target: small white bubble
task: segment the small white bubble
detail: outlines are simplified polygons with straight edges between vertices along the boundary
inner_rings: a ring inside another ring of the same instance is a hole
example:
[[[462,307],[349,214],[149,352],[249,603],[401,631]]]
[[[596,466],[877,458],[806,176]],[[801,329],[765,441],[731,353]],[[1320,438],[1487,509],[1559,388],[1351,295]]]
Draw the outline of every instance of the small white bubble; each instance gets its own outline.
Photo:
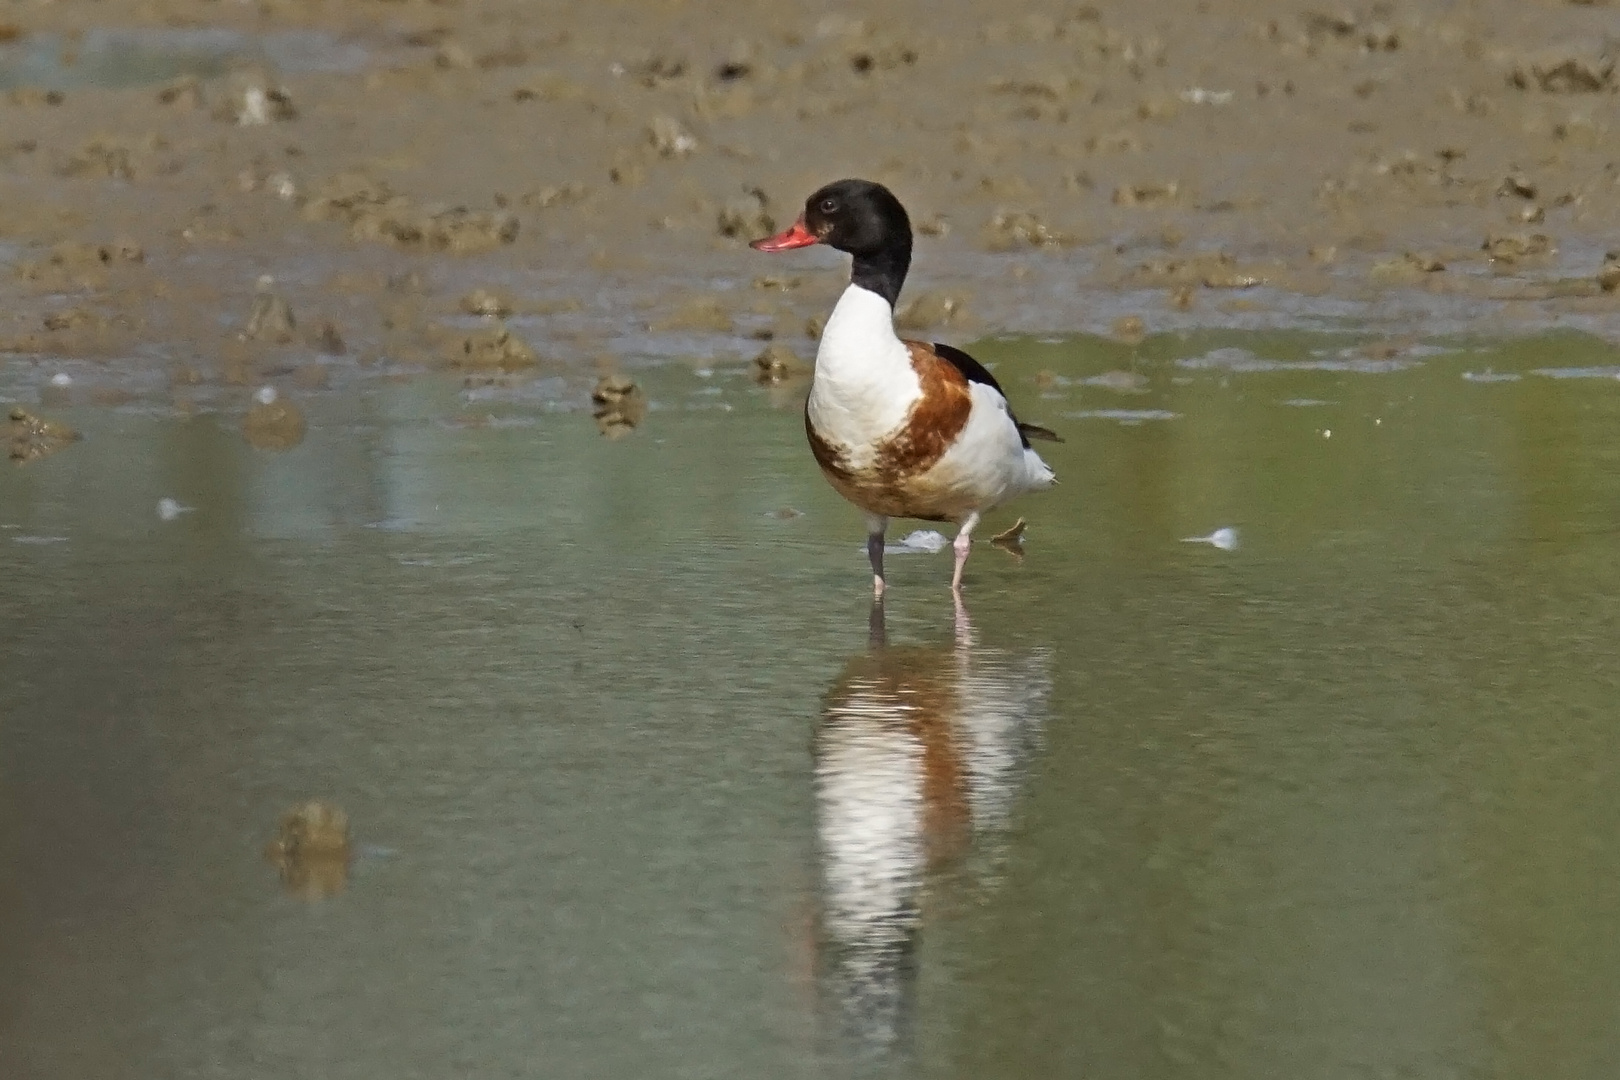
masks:
[[[1332,433],[1331,429],[1326,429],[1322,431],[1322,437],[1325,439],[1329,439],[1332,437]]]
[[[51,386],[61,388],[69,387],[73,384],[73,380],[71,376],[66,373],[57,373],[51,377],[49,381]]]
[[[258,389],[254,394],[254,398],[260,405],[270,405],[275,403],[278,399],[278,391],[272,386],[265,386]]]

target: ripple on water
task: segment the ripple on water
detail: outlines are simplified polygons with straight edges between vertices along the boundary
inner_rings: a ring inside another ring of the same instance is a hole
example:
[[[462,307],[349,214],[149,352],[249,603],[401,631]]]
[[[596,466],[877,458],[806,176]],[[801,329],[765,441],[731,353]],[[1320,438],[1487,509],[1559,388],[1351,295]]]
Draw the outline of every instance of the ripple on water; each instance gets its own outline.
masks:
[[[1245,349],[1234,347],[1222,347],[1196,357],[1176,359],[1176,366],[1188,370],[1210,370],[1240,373],[1297,371],[1321,371],[1378,374],[1402,371],[1418,366],[1423,357],[1409,353],[1396,357],[1376,357],[1352,353],[1343,353],[1331,358],[1289,361],[1262,358]]]
[[[1531,374],[1556,379],[1620,379],[1620,366],[1609,365],[1609,366],[1543,368],[1531,370]]]
[[[1152,421],[1165,421],[1179,418],[1182,414],[1162,409],[1100,409],[1067,412],[1063,414],[1066,419],[1100,419],[1111,420],[1126,426],[1133,426]]]

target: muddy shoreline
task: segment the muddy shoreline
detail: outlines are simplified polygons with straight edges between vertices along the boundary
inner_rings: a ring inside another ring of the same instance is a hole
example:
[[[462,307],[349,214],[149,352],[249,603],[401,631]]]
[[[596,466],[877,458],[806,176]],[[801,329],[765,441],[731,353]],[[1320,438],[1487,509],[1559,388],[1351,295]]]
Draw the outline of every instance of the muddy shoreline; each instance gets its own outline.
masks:
[[[1567,3],[1389,3],[1343,9],[1275,2],[1043,5],[893,4],[878,14],[775,4],[289,3],[203,6],[153,0],[15,9],[0,25],[0,397],[40,401],[65,370],[97,404],[234,402],[265,382],[308,393],[367,377],[450,369],[472,380],[566,375],[586,385],[603,371],[669,361],[744,363],[770,343],[808,358],[815,321],[843,282],[832,252],[765,258],[743,244],[792,216],[806,191],[836,175],[866,175],[891,184],[921,229],[909,323],[948,341],[1012,332],[1135,334],[1202,327],[1354,327],[1392,336],[1503,335],[1562,325],[1613,338],[1620,299],[1604,290],[1604,252],[1620,244],[1616,53],[1603,42],[1620,24],[1615,7]],[[253,318],[265,294],[285,304],[291,317]]]

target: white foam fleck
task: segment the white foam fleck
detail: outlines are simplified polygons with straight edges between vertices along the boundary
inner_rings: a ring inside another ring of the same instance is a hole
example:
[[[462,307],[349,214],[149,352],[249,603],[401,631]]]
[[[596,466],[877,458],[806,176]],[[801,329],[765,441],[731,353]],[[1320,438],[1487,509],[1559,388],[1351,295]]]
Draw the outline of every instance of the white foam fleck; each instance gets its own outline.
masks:
[[[945,536],[934,530],[917,530],[898,540],[885,545],[885,552],[891,554],[915,554],[920,553],[935,554],[947,547],[950,542]]]
[[[1233,527],[1220,527],[1207,536],[1188,537],[1182,538],[1182,543],[1205,543],[1223,551],[1231,551],[1236,550],[1239,544],[1239,534],[1237,529]]]
[[[182,515],[194,511],[194,507],[184,505],[169,496],[159,499],[157,506],[157,513],[160,519],[166,522],[175,520]]]

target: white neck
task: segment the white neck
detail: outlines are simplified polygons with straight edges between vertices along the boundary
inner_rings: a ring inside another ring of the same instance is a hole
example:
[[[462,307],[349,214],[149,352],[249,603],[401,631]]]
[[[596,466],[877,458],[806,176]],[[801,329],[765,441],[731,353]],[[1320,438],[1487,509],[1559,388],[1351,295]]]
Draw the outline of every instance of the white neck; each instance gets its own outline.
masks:
[[[881,296],[853,283],[844,291],[825,327],[818,350],[811,399],[811,415],[827,432],[854,444],[879,437],[899,426],[920,394],[920,383],[911,365],[909,350],[894,332],[892,306]]]
[[[859,378],[872,374],[874,364],[883,366],[901,359],[909,371],[909,357],[894,331],[892,308],[882,296],[852,283],[844,291],[825,326],[817,355],[817,373],[834,379]]]

